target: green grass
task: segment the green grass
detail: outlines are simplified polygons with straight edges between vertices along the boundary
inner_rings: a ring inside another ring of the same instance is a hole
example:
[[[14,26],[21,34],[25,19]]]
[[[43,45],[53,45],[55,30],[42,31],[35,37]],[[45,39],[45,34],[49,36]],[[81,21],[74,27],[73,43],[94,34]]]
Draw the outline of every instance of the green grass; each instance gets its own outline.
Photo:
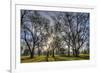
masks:
[[[80,60],[89,60],[89,55],[87,54],[80,54],[82,55],[78,55],[80,56],[78,57],[71,56],[69,57],[65,55],[59,56],[60,55],[55,55],[55,57],[50,56],[47,58],[48,57],[41,55],[43,56],[36,56],[33,58],[32,59],[28,56],[21,56],[21,63],[25,63],[38,62],[44,62],[49,61],[47,62],[56,61],[67,61]]]

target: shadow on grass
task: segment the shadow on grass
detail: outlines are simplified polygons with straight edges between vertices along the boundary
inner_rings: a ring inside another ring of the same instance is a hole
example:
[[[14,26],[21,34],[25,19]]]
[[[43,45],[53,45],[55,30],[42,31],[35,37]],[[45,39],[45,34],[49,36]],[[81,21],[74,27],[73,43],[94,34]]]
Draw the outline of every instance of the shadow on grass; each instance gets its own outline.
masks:
[[[27,60],[32,58],[29,57],[25,57],[27,58],[21,58],[21,60]]]
[[[85,56],[83,57],[79,56],[79,58],[86,59],[90,59],[90,57],[89,56]]]
[[[25,56],[21,57],[21,63],[25,63],[38,62],[46,62],[59,61],[68,61],[81,60],[89,60],[90,59],[89,55],[81,55],[77,57],[73,56],[61,55],[55,55],[54,57],[50,56],[49,57],[43,56],[36,56],[33,58],[28,57],[30,56]]]

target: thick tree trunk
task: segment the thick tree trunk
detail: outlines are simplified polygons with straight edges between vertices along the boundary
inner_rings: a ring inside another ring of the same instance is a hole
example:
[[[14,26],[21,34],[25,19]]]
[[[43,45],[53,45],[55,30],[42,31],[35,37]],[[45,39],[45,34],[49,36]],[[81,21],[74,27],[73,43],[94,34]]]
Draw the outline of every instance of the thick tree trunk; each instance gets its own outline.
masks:
[[[33,52],[31,52],[30,57],[31,58],[33,58]]]
[[[32,58],[34,58],[34,47],[32,50]]]
[[[53,50],[52,57],[55,57],[54,52],[54,48]]]
[[[78,57],[79,57],[79,50],[76,49],[75,52],[75,56]]]

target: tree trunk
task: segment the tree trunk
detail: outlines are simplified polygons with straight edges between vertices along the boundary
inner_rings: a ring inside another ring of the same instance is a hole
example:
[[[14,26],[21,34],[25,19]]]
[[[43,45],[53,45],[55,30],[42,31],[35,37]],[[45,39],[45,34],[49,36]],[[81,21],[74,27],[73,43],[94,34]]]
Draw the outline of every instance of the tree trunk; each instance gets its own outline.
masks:
[[[31,52],[30,57],[31,58],[33,58],[33,52]]]
[[[38,46],[38,56],[40,56],[40,53],[41,51],[39,47],[39,43]]]
[[[24,39],[30,52],[30,58],[33,58],[33,54],[31,50],[30,46],[26,38],[26,32],[24,30],[25,36],[25,38]]]
[[[75,56],[78,57],[79,57],[79,50],[75,49]]]
[[[68,58],[70,55],[70,46],[68,44]]]
[[[41,52],[39,48],[38,47],[38,55],[39,57]]]
[[[75,49],[73,49],[73,56],[75,56]]]
[[[53,50],[52,57],[55,57],[54,52],[54,48]]]
[[[34,58],[34,48],[32,49],[31,58]]]
[[[48,61],[49,53],[48,49],[47,52],[46,61]]]

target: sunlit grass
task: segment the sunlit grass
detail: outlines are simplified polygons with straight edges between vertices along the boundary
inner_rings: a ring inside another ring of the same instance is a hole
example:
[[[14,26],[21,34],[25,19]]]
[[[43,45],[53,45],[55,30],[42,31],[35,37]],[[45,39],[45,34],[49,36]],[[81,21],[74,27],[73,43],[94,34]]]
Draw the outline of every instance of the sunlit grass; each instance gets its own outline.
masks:
[[[64,56],[55,55],[55,57],[49,56],[47,59],[47,57],[43,55],[39,56],[35,56],[34,58],[30,58],[29,56],[21,56],[21,63],[25,63],[38,62],[44,62],[49,61],[47,62],[56,61],[67,61],[80,60],[89,60],[89,55],[87,54],[82,54],[80,55],[79,56],[79,57],[70,56],[70,57],[64,55]]]

